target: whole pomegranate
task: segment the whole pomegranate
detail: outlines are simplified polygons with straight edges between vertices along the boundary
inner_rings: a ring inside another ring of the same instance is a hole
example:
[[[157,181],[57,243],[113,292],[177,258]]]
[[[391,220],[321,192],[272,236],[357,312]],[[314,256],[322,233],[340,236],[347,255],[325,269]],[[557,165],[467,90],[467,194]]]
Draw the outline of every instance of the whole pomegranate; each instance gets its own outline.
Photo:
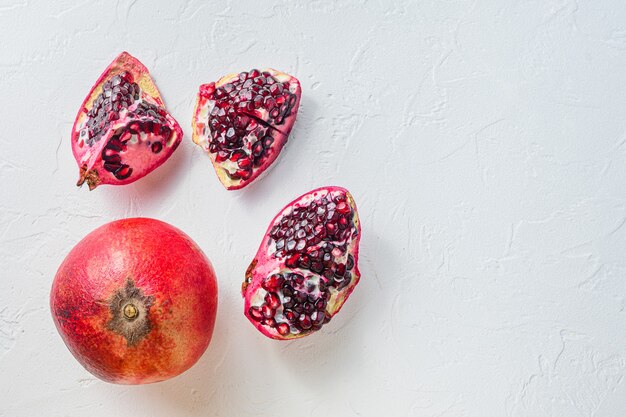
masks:
[[[159,166],[168,159],[182,140],[183,132],[176,120],[168,113],[158,90],[145,66],[130,54],[123,52],[108,66],[92,88],[80,108],[72,130],[72,149],[80,171],[78,186],[86,182],[91,190],[102,184],[122,185],[138,180]]]
[[[72,249],[59,268],[53,282],[50,301],[52,315],[57,328],[69,350],[88,371],[105,381],[122,384],[142,384],[160,381],[176,376],[191,367],[201,356],[209,344],[214,326],[217,304],[217,283],[211,263],[191,239],[175,227],[157,220],[145,218],[132,218],[108,223],[91,232]]]
[[[302,337],[318,330],[332,318],[341,308],[361,278],[358,266],[359,244],[361,234],[360,223],[354,199],[345,188],[331,186],[316,189],[299,197],[283,208],[270,224],[258,250],[246,273],[242,288],[244,300],[244,314],[259,331],[270,338],[282,340]]]
[[[193,132],[192,140],[208,153],[219,179],[228,190],[243,188],[260,176],[276,159],[287,140],[296,118],[300,102],[301,90],[299,81],[295,77],[270,68],[259,70],[255,69],[245,72],[229,74],[214,82],[200,86],[192,124]]]

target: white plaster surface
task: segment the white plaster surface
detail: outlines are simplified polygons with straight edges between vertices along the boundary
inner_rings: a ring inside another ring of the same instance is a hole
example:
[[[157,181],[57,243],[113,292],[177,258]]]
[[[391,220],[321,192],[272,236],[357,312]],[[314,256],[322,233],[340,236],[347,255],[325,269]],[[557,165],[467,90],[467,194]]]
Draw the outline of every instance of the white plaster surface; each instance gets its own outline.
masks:
[[[0,417],[123,416],[237,416],[625,417],[626,408],[626,4],[623,0],[361,1],[64,1],[0,0],[0,372]],[[74,360],[56,332],[48,310],[49,289],[56,269],[70,248],[88,232],[107,221],[132,216],[150,216],[170,222],[190,234],[212,259],[219,277],[220,303],[214,341],[196,366],[174,380],[147,386],[116,386],[97,381]],[[356,198],[363,222],[361,282],[341,313],[321,332],[303,340],[281,343],[264,338],[243,318],[239,284],[270,219],[288,200],[327,183],[348,187]],[[184,142],[165,165],[139,182],[120,188],[76,189],[77,169],[70,149],[69,134],[78,107],[101,72],[122,49],[138,57],[151,71],[169,108],[185,130]],[[228,192],[221,187],[205,155],[190,142],[190,123],[197,87],[226,73],[269,65],[298,76],[304,89],[300,114],[288,145],[269,175],[240,192]]]

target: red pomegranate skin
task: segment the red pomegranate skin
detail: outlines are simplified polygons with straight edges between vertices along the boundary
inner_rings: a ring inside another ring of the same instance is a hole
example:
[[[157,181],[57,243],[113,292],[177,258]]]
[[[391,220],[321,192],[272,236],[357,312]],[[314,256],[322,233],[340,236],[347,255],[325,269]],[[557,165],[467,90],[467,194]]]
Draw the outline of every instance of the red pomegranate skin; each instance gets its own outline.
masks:
[[[214,271],[210,262],[195,243],[180,230],[164,222],[146,218],[131,218],[108,223],[91,232],[72,249],[59,268],[52,286],[50,303],[52,315],[57,328],[69,350],[87,370],[102,380],[120,384],[142,384],[162,381],[180,374],[191,367],[205,351],[211,339],[217,308],[217,285]]]

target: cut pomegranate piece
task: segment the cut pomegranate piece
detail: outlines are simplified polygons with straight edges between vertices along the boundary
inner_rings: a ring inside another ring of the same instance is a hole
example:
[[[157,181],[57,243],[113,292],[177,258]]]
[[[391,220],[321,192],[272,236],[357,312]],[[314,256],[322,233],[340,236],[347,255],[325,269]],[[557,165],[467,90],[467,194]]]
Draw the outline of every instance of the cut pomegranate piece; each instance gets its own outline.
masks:
[[[109,65],[93,87],[81,106],[72,130],[72,150],[80,169],[79,187],[86,182],[91,190],[102,184],[122,185],[133,182],[152,171],[168,159],[182,140],[182,130],[174,118],[167,112],[159,92],[146,67],[128,53],[123,52]]]
[[[357,267],[360,235],[360,224],[354,200],[348,191],[339,187],[324,187],[312,191],[298,198],[289,204],[273,219],[255,256],[247,271],[241,294],[245,297],[244,313],[257,329],[270,338],[284,340],[302,337],[318,330],[338,312],[360,279],[360,273]]]
[[[296,118],[301,96],[300,82],[294,77],[273,69],[253,70],[247,72],[229,74],[216,82],[201,85],[198,96],[192,124],[194,142],[208,152],[219,179],[226,188],[231,190],[243,188],[257,178],[275,161],[287,140]]]

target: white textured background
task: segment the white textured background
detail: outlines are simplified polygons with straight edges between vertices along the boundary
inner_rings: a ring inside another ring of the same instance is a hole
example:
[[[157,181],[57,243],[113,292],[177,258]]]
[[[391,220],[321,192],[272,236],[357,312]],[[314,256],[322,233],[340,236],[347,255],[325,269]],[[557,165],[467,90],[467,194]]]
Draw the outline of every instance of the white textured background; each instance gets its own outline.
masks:
[[[269,1],[64,1],[0,0],[0,268],[0,417],[112,416],[198,416],[249,417],[298,416],[539,417],[626,417],[626,6],[623,0],[449,1]],[[130,216],[151,216],[170,222],[190,234],[212,259],[220,282],[220,304],[214,340],[198,364],[184,375],[164,383],[137,387],[114,386],[98,381],[79,366],[56,333],[47,306],[53,273],[71,247],[87,233],[107,221]],[[342,312],[321,332],[303,340],[281,343],[264,338],[243,317],[240,282],[270,219],[288,200],[326,183],[347,186],[356,198],[363,222],[362,281]],[[134,54],[150,69],[170,110],[186,131],[183,144],[163,167],[135,184],[121,188],[104,186],[92,192],[74,187],[78,174],[68,140],[77,108],[100,73],[122,49]],[[226,192],[219,183],[206,157],[190,140],[190,119],[198,85],[230,72],[270,65],[298,76],[304,92],[300,113],[288,146],[269,175],[241,192]]]

